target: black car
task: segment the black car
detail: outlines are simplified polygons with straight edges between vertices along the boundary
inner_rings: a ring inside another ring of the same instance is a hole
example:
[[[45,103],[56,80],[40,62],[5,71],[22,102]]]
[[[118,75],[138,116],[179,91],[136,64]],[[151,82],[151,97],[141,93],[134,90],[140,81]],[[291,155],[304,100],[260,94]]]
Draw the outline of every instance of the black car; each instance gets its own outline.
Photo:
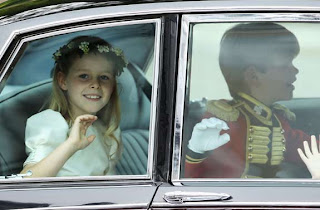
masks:
[[[296,119],[289,122],[291,130],[302,132],[291,138],[308,141],[311,135],[320,136],[320,93],[319,89],[320,43],[320,1],[115,1],[19,1],[9,0],[0,4],[0,193],[0,209],[171,209],[196,209],[200,208],[221,209],[320,209],[319,195],[320,182],[313,178],[296,151],[292,155],[296,162],[285,161],[285,155],[289,153],[289,147],[281,147],[280,160],[273,175],[263,176],[270,168],[263,168],[260,176],[248,176],[253,166],[254,153],[239,143],[239,151],[244,150],[245,167],[238,177],[231,174],[205,177],[201,175],[203,169],[192,171],[200,176],[188,176],[186,159],[190,148],[189,143],[195,126],[208,114],[208,104],[214,100],[219,101],[217,115],[224,119],[224,113],[230,113],[233,98],[219,62],[221,38],[230,29],[242,24],[275,24],[286,28],[296,37],[298,45],[296,55],[288,62],[295,71],[293,77],[270,76],[273,88],[259,94],[265,97],[282,93],[285,89],[294,95],[275,99],[281,108]],[[122,50],[128,64],[117,80],[121,109],[121,122],[122,154],[115,167],[115,175],[43,177],[30,178],[31,173],[21,173],[28,155],[25,143],[25,132],[27,119],[49,107],[55,62],[53,55],[70,40],[79,36],[95,36],[105,39],[115,47]],[[205,151],[200,162],[216,151]],[[226,166],[231,164],[229,159],[222,159],[218,161]],[[253,110],[261,116],[262,105]],[[241,133],[249,132],[250,127],[247,123],[248,130],[239,129]],[[231,136],[230,142],[241,141]],[[282,145],[291,140],[286,136]],[[268,33],[262,30],[260,34],[264,37]],[[274,67],[276,74],[282,69]],[[278,88],[278,84],[286,84],[283,88]],[[256,59],[267,60],[267,56]],[[249,50],[239,54],[249,54]],[[277,58],[280,64],[285,61]],[[198,160],[191,159],[195,165]]]

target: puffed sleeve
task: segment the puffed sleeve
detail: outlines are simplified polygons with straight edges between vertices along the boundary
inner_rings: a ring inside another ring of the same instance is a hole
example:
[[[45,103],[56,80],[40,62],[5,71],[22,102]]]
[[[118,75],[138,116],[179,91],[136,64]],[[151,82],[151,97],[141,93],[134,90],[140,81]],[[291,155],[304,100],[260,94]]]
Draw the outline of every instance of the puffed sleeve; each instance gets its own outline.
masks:
[[[66,140],[69,128],[67,123],[60,113],[52,110],[48,109],[32,116],[28,119],[26,125],[25,138],[26,152],[28,157],[24,163],[24,166],[31,163],[36,163],[40,161],[47,156],[64,141]]]

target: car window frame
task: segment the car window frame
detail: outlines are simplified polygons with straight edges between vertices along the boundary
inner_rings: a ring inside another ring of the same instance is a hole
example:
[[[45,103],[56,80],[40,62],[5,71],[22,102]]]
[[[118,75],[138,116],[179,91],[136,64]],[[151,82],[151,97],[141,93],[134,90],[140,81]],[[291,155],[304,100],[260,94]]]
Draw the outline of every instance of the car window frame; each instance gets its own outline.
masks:
[[[197,14],[188,14],[182,15],[179,55],[180,60],[178,69],[176,101],[175,114],[174,129],[171,176],[173,185],[189,184],[193,185],[195,181],[197,186],[200,183],[210,183],[217,184],[218,182],[228,184],[232,183],[235,184],[246,182],[259,183],[272,183],[278,186],[277,182],[286,183],[292,183],[294,182],[299,185],[299,183],[309,183],[320,182],[320,181],[304,178],[286,179],[282,178],[258,179],[247,178],[247,179],[238,178],[234,179],[226,178],[180,178],[182,162],[184,158],[182,154],[184,119],[184,112],[186,101],[186,95],[188,86],[191,62],[189,50],[191,49],[190,43],[192,42],[192,25],[200,23],[230,23],[253,22],[258,22],[262,21],[269,22],[288,22],[292,23],[299,22],[319,22],[320,14],[316,13],[290,12],[276,12],[272,13],[262,12],[260,13],[251,11],[242,13],[238,12]]]
[[[157,91],[158,87],[160,63],[160,50],[161,30],[162,16],[157,16],[137,17],[113,19],[107,18],[104,19],[92,20],[91,15],[86,18],[82,18],[81,22],[70,23],[68,19],[63,20],[51,25],[48,24],[39,28],[35,26],[32,29],[28,28],[23,28],[16,30],[8,37],[6,45],[9,46],[4,49],[7,51],[2,53],[1,60],[2,67],[0,73],[0,79],[1,83],[0,90],[3,90],[5,82],[13,69],[12,67],[19,59],[19,58],[23,53],[25,43],[36,40],[69,33],[102,28],[140,24],[146,24],[151,23],[155,24],[155,31],[153,55],[154,62],[153,67],[154,68],[151,98],[150,113],[150,121],[147,170],[146,175],[119,175],[97,176],[60,177],[21,179],[18,182],[40,182],[83,181],[107,181],[124,180],[147,181],[153,180],[154,173],[153,175],[156,148],[155,147],[155,131],[157,107],[156,103],[158,96]],[[9,183],[17,180],[11,179],[0,179],[0,183]],[[7,54],[9,50],[11,51],[8,56]]]

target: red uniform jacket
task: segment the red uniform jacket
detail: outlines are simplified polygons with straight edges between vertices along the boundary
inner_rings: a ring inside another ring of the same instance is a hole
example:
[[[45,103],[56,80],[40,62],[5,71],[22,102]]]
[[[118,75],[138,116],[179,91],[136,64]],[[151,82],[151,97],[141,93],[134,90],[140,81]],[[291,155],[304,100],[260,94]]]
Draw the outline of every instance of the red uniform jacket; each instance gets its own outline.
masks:
[[[216,149],[205,154],[198,154],[191,151],[187,151],[184,177],[189,178],[235,178],[274,177],[283,161],[304,165],[297,151],[297,148],[303,148],[302,142],[305,140],[310,141],[310,136],[299,130],[292,129],[289,124],[289,119],[294,115],[286,108],[279,106],[273,110],[263,105],[248,95],[242,94],[239,99],[230,103],[225,101],[213,101],[209,102],[208,114],[204,118],[215,117],[225,120],[229,126],[229,130],[220,133],[227,133],[230,135],[230,141],[224,145]],[[258,104],[260,107],[256,108]]]

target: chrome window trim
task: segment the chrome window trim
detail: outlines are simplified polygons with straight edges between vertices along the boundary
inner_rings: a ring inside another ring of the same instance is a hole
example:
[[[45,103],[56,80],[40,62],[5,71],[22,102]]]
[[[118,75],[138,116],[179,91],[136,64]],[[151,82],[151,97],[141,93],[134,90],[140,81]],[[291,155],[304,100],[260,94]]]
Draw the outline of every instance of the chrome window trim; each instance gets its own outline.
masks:
[[[103,181],[122,180],[139,180],[137,179],[152,180],[153,178],[153,173],[154,149],[156,116],[157,108],[156,104],[158,84],[159,70],[160,48],[161,24],[161,18],[150,18],[152,19],[136,20],[122,20],[118,22],[114,22],[108,23],[108,22],[95,25],[77,26],[73,28],[50,32],[45,32],[41,34],[25,38],[22,38],[14,52],[11,56],[4,69],[0,76],[0,83],[4,78],[6,73],[9,69],[20,50],[24,43],[32,41],[43,38],[47,38],[52,36],[81,31],[119,26],[126,26],[139,24],[143,24],[154,23],[155,25],[154,57],[154,66],[152,90],[150,109],[149,140],[148,150],[147,175],[121,175],[99,176],[90,176],[68,177],[37,178],[32,178],[30,182],[37,181],[47,182],[56,181],[78,181],[99,180]],[[10,40],[13,40],[18,34],[23,36],[24,30],[20,31],[16,31]],[[0,183],[7,182],[11,182],[14,180],[6,179],[0,179]],[[19,179],[19,182],[23,182],[29,179]]]
[[[213,178],[180,178],[182,146],[183,136],[183,124],[184,110],[186,87],[187,83],[188,57],[190,26],[191,23],[215,23],[232,22],[236,23],[243,22],[272,21],[283,22],[320,22],[320,14],[316,13],[295,13],[297,14],[289,13],[228,13],[224,14],[200,14],[182,15],[180,43],[179,58],[177,83],[176,102],[175,114],[173,146],[172,163],[172,183],[177,186],[181,186],[183,182],[193,181],[202,182],[209,182],[207,181],[217,182],[226,181],[231,182],[248,181],[257,182],[257,179],[243,179],[239,178],[235,179]],[[284,182],[313,182],[316,180],[306,179],[287,179],[274,178],[270,179],[259,179],[258,182]]]
[[[50,207],[43,207],[40,209],[61,210],[65,210],[63,209],[70,210],[76,210],[87,209],[85,210],[92,209],[145,209],[148,207],[149,203],[131,203],[127,204],[111,204],[93,205],[74,206]]]
[[[149,136],[149,140],[152,139],[149,143],[148,154],[153,158],[148,158],[148,164],[147,173],[152,180],[153,178],[153,171],[155,156],[156,154],[154,153],[155,149],[154,147],[155,143],[155,137],[156,121],[157,107],[156,103],[158,95],[157,96],[158,90],[159,81],[160,61],[160,54],[161,32],[161,19],[159,18],[156,23],[155,36],[154,58],[154,64],[153,80],[152,89],[150,113],[150,125]]]
[[[107,187],[114,188],[133,188],[140,187],[138,188],[148,187],[152,187],[156,188],[157,186],[153,184],[153,182],[148,183],[150,184],[146,184],[146,182],[138,182],[131,184],[123,185],[117,186],[119,185],[112,185]],[[105,188],[107,185],[98,184],[100,185],[84,186],[85,185],[79,186],[69,186],[69,185],[63,188],[68,188],[65,190],[72,189],[91,189],[89,190],[96,189],[105,189]],[[43,189],[42,184],[39,188],[39,185],[32,187],[25,187],[27,185],[23,185],[25,186],[20,188],[16,188],[6,189],[4,190],[11,191],[24,192],[31,191],[35,191]],[[55,187],[50,186],[46,187],[46,190],[64,190],[66,189],[61,189],[61,187],[56,185],[53,186]],[[36,183],[32,182],[33,185],[36,185],[34,184]],[[0,189],[0,193],[2,190],[4,189]]]
[[[179,53],[178,70],[177,80],[176,103],[175,111],[174,132],[174,138],[172,160],[172,181],[178,181],[180,178],[181,155],[182,137],[184,109],[184,104],[186,87],[187,69],[188,63],[187,65],[188,58],[187,54],[189,45],[188,46],[189,36],[189,23],[188,16],[183,15],[181,21],[181,29]]]
[[[102,183],[109,185],[110,184],[114,184],[119,185],[122,183],[126,184],[126,186],[137,184],[140,185],[149,184],[153,183],[151,178],[147,175],[109,175],[107,176],[81,176],[59,177],[52,177],[32,178],[0,179],[0,184],[11,184],[13,183],[22,184],[22,183],[27,185],[30,184],[37,184],[35,183],[43,184],[47,183],[45,184],[55,183],[57,184],[65,182],[70,182],[68,183],[69,185],[72,181],[72,186],[76,186],[85,184],[86,186],[88,185],[87,181],[95,181],[91,184],[94,186],[97,182],[101,187]],[[5,187],[0,185],[0,189],[5,188],[7,187]]]

